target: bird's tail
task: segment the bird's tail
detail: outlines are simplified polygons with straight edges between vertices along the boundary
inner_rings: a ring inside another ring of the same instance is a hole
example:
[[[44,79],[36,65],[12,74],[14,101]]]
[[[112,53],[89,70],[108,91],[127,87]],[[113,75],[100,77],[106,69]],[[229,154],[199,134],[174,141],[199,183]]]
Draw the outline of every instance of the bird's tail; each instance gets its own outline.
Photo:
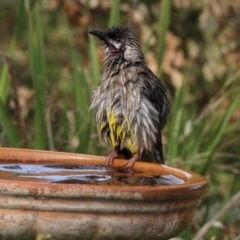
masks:
[[[145,152],[145,151],[143,152],[141,157],[142,161],[151,162],[156,163],[165,164],[165,162],[162,148],[163,147],[159,148],[152,152]]]
[[[151,152],[143,151],[142,155],[141,156],[141,160],[147,162],[157,163],[161,164],[165,164],[163,152],[162,148],[162,144],[158,144],[158,147],[154,150],[156,151]],[[133,155],[129,149],[125,148],[119,152],[119,154],[124,156],[126,158],[124,159],[129,159],[133,157]]]

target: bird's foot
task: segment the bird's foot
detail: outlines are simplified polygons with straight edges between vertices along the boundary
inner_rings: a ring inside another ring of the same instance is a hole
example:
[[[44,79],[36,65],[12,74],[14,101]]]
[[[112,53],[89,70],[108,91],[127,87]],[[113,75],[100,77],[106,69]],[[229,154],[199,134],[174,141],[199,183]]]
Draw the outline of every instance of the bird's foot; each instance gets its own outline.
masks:
[[[133,166],[136,161],[140,160],[140,154],[139,153],[135,153],[132,158],[131,157],[125,165],[125,168],[130,169],[132,169]]]
[[[115,151],[111,151],[113,152],[111,153],[110,154],[106,159],[104,163],[105,165],[109,165],[109,164],[114,162],[112,161],[116,158],[125,158],[124,155],[119,154],[117,150],[113,150]]]

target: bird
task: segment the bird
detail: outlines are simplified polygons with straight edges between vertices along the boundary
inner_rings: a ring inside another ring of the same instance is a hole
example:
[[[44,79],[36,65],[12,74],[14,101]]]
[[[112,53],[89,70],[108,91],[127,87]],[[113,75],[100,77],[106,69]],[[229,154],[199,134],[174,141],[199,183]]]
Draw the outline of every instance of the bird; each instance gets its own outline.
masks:
[[[167,91],[160,79],[147,67],[139,41],[135,34],[128,28],[119,26],[115,26],[103,31],[92,30],[88,33],[98,38],[102,42],[105,49],[105,55],[102,74],[99,85],[93,92],[91,101],[90,110],[94,111],[95,120],[100,141],[106,145],[112,147],[112,151],[105,161],[105,165],[109,165],[117,158],[124,158],[129,160],[125,163],[125,168],[132,169],[136,161],[141,161],[165,164],[163,152],[161,132],[167,121],[170,110],[170,103]]]

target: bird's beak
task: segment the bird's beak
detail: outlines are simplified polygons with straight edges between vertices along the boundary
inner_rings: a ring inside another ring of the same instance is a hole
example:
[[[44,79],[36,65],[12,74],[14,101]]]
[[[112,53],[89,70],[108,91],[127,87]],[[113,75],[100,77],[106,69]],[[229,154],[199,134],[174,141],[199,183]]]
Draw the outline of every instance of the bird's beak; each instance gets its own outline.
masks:
[[[108,40],[104,35],[104,33],[100,31],[89,31],[89,34],[91,34],[98,37],[100,40],[104,41],[105,44],[109,45],[109,41]]]

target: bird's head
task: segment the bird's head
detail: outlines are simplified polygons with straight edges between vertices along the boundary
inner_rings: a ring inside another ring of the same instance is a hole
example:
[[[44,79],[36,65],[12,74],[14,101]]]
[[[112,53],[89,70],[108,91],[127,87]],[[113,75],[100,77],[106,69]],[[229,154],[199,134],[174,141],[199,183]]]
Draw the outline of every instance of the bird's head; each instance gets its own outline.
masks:
[[[140,45],[135,35],[130,29],[121,27],[113,27],[105,31],[90,31],[89,33],[96,36],[103,42],[106,49],[106,52],[107,56],[111,55],[109,56],[115,57],[118,59],[123,58],[128,61],[134,62],[143,60],[143,55],[141,50]]]

